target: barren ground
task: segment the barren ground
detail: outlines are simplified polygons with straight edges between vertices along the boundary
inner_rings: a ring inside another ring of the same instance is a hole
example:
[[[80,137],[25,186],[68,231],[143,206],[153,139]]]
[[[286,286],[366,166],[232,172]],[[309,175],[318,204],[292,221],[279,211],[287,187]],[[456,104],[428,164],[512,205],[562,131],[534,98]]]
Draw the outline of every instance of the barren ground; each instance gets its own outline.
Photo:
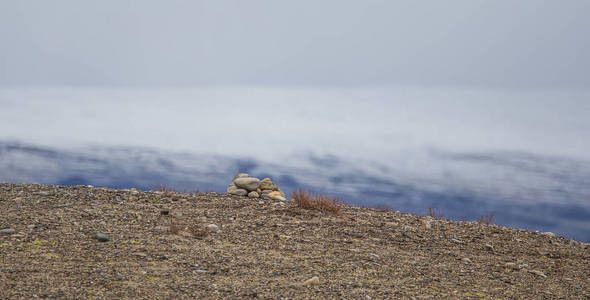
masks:
[[[540,233],[473,222],[456,222],[384,210],[346,206],[338,215],[299,208],[289,201],[260,200],[214,193],[143,192],[79,186],[70,187],[29,184],[0,184],[0,229],[15,229],[0,234],[0,299],[32,298],[99,299],[142,298],[165,299],[238,299],[249,298],[278,299],[395,299],[406,298],[527,299],[590,299],[590,248],[588,244]],[[220,232],[207,234],[202,228],[210,224],[219,225]],[[307,286],[302,283],[316,275],[320,284]],[[103,243],[96,238],[96,233],[106,233],[111,239]]]

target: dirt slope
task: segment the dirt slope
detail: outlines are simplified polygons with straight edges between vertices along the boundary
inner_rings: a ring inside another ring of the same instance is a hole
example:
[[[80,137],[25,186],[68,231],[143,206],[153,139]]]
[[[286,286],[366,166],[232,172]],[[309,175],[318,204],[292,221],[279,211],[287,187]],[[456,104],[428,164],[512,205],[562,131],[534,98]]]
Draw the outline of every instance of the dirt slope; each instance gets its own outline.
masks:
[[[130,298],[175,299],[240,299],[247,298],[282,299],[386,299],[412,298],[529,299],[590,299],[590,248],[588,244],[534,232],[477,223],[439,220],[428,217],[357,207],[344,207],[339,215],[298,208],[291,202],[252,199],[224,194],[186,194],[170,192],[143,192],[78,186],[68,187],[27,184],[0,184],[0,299],[24,298],[107,299]],[[209,234],[202,228],[215,223],[221,231]],[[95,233],[105,233],[110,239],[101,243]],[[316,276],[319,282],[302,283]]]

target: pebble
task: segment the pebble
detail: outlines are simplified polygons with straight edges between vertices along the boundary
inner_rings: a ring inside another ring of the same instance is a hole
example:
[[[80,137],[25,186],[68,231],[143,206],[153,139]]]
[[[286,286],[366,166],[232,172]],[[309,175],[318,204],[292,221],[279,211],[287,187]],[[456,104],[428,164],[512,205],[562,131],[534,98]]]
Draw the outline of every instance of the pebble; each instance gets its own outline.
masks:
[[[529,270],[528,272],[542,277],[545,278],[547,278],[547,274],[546,276],[542,271],[536,270]]]
[[[258,193],[255,191],[251,191],[253,192],[248,193],[248,197],[253,198],[258,198],[260,197]]]
[[[95,238],[102,242],[106,242],[110,240],[110,237],[108,235],[101,233],[96,233],[95,237],[97,237]]]
[[[206,226],[207,230],[210,230],[208,231],[212,232],[216,233],[220,231],[219,227],[215,224],[210,224]]]
[[[237,174],[236,174],[232,180],[232,181],[239,178],[245,178],[249,177],[249,174],[245,173],[239,173]]]
[[[539,234],[550,237],[555,237],[556,235],[552,232],[543,232]]]
[[[504,267],[510,269],[516,270],[520,268],[515,264],[517,263],[512,262],[508,262],[504,264]]]
[[[471,259],[465,257],[465,258],[460,259],[465,263],[471,263],[472,262]]]
[[[210,271],[206,270],[199,269],[194,272],[199,273],[203,273],[201,274],[210,273],[208,272]]]
[[[1,229],[0,231],[0,235],[11,235],[16,233],[16,230],[11,228],[7,228],[5,229]]]
[[[260,183],[260,184],[259,188],[262,190],[267,190],[276,191],[278,190],[278,186],[271,181],[270,178],[264,178]]]
[[[320,283],[319,277],[315,276],[309,279],[304,282],[303,283],[304,286],[308,286],[319,285]]]
[[[279,200],[284,201],[286,200],[283,196],[280,191],[273,191],[268,194],[268,197],[275,200]]]
[[[238,187],[245,189],[249,191],[256,191],[258,188],[260,184],[260,180],[257,178],[248,177],[246,178],[238,178],[233,181],[234,184]]]
[[[165,226],[159,225],[154,228],[157,231],[166,232],[170,230],[170,226]]]
[[[485,247],[488,251],[492,251],[492,252],[494,251],[494,247],[492,245],[488,244],[486,244]]]
[[[237,188],[234,184],[233,186],[229,186],[226,193],[240,196],[244,196],[248,194],[248,191],[245,189]]]

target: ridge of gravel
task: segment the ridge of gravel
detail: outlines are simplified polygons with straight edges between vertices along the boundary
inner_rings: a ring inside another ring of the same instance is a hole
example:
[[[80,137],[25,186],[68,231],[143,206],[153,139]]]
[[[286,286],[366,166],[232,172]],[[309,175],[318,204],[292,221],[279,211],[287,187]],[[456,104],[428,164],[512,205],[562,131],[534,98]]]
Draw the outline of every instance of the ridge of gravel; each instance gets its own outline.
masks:
[[[273,299],[420,299],[437,298],[482,299],[590,299],[590,245],[554,235],[475,222],[441,220],[429,217],[371,208],[343,206],[340,214],[300,209],[291,201],[264,200],[216,193],[147,192],[130,189],[122,190],[84,186],[53,186],[34,184],[0,184],[0,299],[60,298],[65,299],[239,299],[250,298]],[[100,242],[96,233],[106,234],[108,241]]]

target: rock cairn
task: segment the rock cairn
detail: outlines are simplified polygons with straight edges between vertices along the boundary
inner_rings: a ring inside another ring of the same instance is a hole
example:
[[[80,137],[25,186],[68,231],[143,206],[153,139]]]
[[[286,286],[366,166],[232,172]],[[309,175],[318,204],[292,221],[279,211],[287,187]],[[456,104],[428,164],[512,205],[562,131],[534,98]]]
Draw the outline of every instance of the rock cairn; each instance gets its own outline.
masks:
[[[227,193],[235,195],[246,196],[246,195],[251,198],[256,198],[271,199],[285,201],[286,197],[285,196],[275,183],[272,182],[270,178],[265,178],[261,180],[255,177],[251,177],[245,173],[236,174],[228,186]]]

